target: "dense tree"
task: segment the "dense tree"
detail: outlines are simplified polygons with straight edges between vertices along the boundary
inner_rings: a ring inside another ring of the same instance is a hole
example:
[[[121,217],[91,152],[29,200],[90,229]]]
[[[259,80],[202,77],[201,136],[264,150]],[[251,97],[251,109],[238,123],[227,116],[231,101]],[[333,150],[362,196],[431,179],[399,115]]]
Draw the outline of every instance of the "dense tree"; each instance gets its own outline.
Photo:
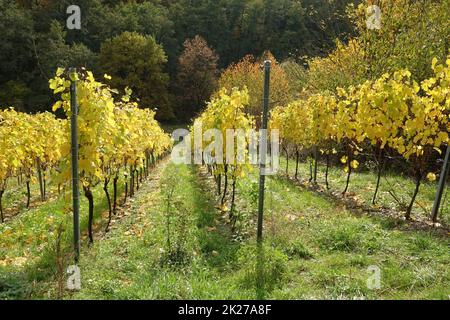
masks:
[[[38,39],[36,49],[36,57],[38,61],[38,67],[44,81],[50,78],[58,67],[86,67],[90,69],[94,67],[96,56],[83,44],[74,43],[72,46],[65,43],[66,33],[60,23],[55,20],[52,21],[49,33],[44,34]]]
[[[271,60],[272,64],[270,84],[271,86],[271,104],[275,106],[287,104],[291,98],[291,88],[285,71],[270,52],[266,52],[259,60],[249,55],[243,58],[239,63],[233,64],[226,70],[224,71],[219,80],[219,87],[228,89],[231,93],[232,88],[238,88],[242,90],[247,88],[249,93],[250,99],[246,112],[256,116],[260,116],[262,108],[263,90],[264,74],[261,67],[264,60]]]
[[[334,92],[339,87],[344,88],[353,85],[361,84],[366,78],[365,70],[367,66],[362,63],[364,53],[358,40],[351,40],[348,44],[338,43],[337,48],[324,58],[318,57],[308,59],[308,69],[305,87],[310,93],[316,93],[326,91]]]
[[[289,83],[291,88],[291,93],[292,97],[296,98],[301,96],[303,88],[306,86],[308,75],[308,71],[306,68],[306,63],[302,64],[297,62],[293,59],[288,59],[280,64],[286,74]]]
[[[112,86],[121,90],[123,90],[127,87],[131,88],[135,94],[141,101],[141,106],[148,108],[157,108],[157,118],[161,120],[168,120],[172,118],[173,114],[168,102],[168,87],[169,77],[163,70],[167,60],[165,53],[161,45],[157,44],[153,37],[147,36],[132,32],[125,32],[120,35],[106,41],[102,44],[100,52],[100,68],[102,72],[112,76]]]
[[[416,81],[421,81],[431,76],[432,72],[428,62],[434,58],[445,59],[448,53],[450,42],[450,1],[446,0],[426,1],[402,0],[381,0],[377,2],[381,10],[381,28],[377,30],[368,29],[366,25],[367,17],[367,6],[373,2],[366,0],[358,7],[351,11],[359,33],[358,40],[364,54],[361,64],[365,66],[366,77],[372,79],[380,76],[386,72],[406,68],[410,70],[414,76]]]
[[[31,93],[28,87],[28,82],[33,66],[33,52],[32,48],[33,38],[33,21],[29,12],[22,10],[13,2],[6,0],[0,0],[0,28],[2,31],[2,39],[0,42],[0,105],[15,105],[20,108],[24,105],[24,101]]]
[[[431,76],[432,72],[428,62],[434,57],[444,60],[449,49],[450,29],[450,1],[446,0],[431,1],[385,0],[377,2],[381,9],[381,28],[377,30],[366,27],[369,14],[366,9],[374,2],[367,0],[358,6],[349,8],[350,15],[354,21],[359,35],[346,42],[337,41],[336,48],[324,57],[317,56],[306,59],[307,65],[306,73],[290,74],[295,77],[293,82],[299,84],[310,94],[326,91],[335,91],[337,87],[346,87],[360,84],[366,80],[376,79],[385,73],[405,68],[411,71],[417,81],[421,81]]]
[[[37,65],[37,71],[30,86],[36,94],[28,99],[28,105],[31,106],[33,111],[43,111],[48,109],[48,101],[52,99],[51,94],[46,85],[49,79],[54,73],[57,68],[79,67],[85,67],[93,70],[96,65],[97,59],[97,55],[90,50],[82,43],[75,43],[71,45],[66,43],[66,32],[61,24],[54,19],[51,23],[49,32],[38,34],[34,43],[34,52]]]
[[[178,118],[185,118],[186,120],[203,109],[216,87],[218,73],[217,64],[219,59],[213,50],[209,47],[204,39],[197,35],[195,38],[186,40],[184,44],[184,50],[179,58],[177,72],[177,100],[181,109],[177,111]]]
[[[326,54],[333,47],[335,38],[347,39],[348,35],[352,33],[352,25],[345,12],[347,4],[357,1],[315,1],[271,0],[207,0],[201,1],[179,0],[170,2],[169,16],[174,23],[175,34],[181,47],[181,42],[198,34],[205,38],[216,50],[221,58],[220,65],[225,67],[248,54],[258,56],[267,50],[271,50],[281,61],[291,56],[300,57],[304,55]]]

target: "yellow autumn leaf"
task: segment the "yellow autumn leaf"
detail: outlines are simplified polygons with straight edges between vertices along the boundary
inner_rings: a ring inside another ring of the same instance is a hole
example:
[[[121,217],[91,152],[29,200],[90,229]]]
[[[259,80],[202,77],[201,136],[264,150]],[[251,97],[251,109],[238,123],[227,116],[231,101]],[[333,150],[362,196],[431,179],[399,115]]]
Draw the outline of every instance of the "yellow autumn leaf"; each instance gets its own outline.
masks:
[[[436,175],[434,173],[430,172],[429,172],[426,177],[427,177],[427,180],[431,182],[437,181],[436,180]]]
[[[357,169],[359,166],[359,162],[356,160],[352,160],[350,164],[353,169]]]

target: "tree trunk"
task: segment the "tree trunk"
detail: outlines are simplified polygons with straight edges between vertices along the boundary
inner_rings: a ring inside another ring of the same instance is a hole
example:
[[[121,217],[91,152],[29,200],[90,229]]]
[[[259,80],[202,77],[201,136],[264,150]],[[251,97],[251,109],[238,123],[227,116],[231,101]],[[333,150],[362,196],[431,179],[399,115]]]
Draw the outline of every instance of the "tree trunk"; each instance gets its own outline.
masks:
[[[376,204],[376,200],[379,189],[381,177],[383,169],[384,163],[384,153],[382,149],[380,152],[380,155],[378,163],[378,167],[377,182],[375,191],[373,196],[372,203],[374,205]]]
[[[27,201],[26,208],[28,209],[30,205],[31,196],[30,185],[30,180],[27,179],[26,183],[27,193]]]
[[[41,201],[43,202],[45,199],[44,189],[42,173],[40,162],[38,159],[37,164],[38,178],[39,182],[40,192]]]
[[[22,186],[22,173],[20,169],[19,168],[19,172],[17,176],[18,184],[20,186]]]
[[[286,166],[285,170],[286,172],[286,176],[289,177],[289,156],[287,148],[284,148],[285,153],[286,157]]]
[[[412,211],[415,201],[416,198],[420,188],[422,177],[423,176],[419,173],[416,177],[416,181],[414,193],[413,195],[410,203],[405,214],[405,218],[408,220],[410,220]]]
[[[91,245],[94,241],[93,236],[93,227],[94,207],[94,200],[92,192],[89,187],[83,187],[85,196],[87,199],[89,204],[89,208],[88,227],[89,242]]]
[[[232,187],[232,195],[230,211],[230,217],[232,228],[233,232],[234,231],[236,222],[236,218],[234,214],[235,203],[236,187],[236,177],[233,178]]]
[[[104,183],[103,189],[105,193],[107,201],[109,211],[108,222],[107,226],[105,231],[107,232],[109,230],[109,226],[111,222],[112,216],[112,209],[111,200],[108,189],[109,181],[111,181],[107,178],[105,178]]]
[[[44,170],[43,175],[44,191],[44,201],[46,198],[46,193],[47,189],[46,186],[47,188],[46,179],[46,173]]]
[[[123,203],[125,204],[127,200],[128,194],[128,181],[126,178],[125,183],[125,194],[124,201]]]
[[[113,210],[113,214],[116,215],[117,203],[117,188],[118,176],[115,176],[113,180]]]
[[[296,150],[296,163],[295,176],[295,180],[298,180],[298,176],[299,160],[299,152],[300,151]]]
[[[147,160],[145,157],[143,160],[143,174],[146,179],[147,176]]]
[[[348,168],[346,184],[344,191],[342,193],[344,196],[347,193],[349,185],[351,173],[352,173],[351,160],[352,162],[352,153],[349,146],[348,155],[348,160],[347,158],[348,164]]]
[[[136,169],[135,171],[136,185],[136,190],[139,191],[139,170]]]
[[[225,202],[225,198],[227,193],[228,187],[228,165],[225,165],[224,182],[224,190],[223,195],[221,201],[222,206]]]
[[[220,173],[217,177],[217,182],[218,194],[220,197],[221,193],[221,175]]]
[[[330,157],[328,153],[327,152],[326,159],[326,163],[325,180],[327,190],[329,190],[330,189],[329,184],[328,177],[329,171]]]
[[[314,149],[314,176],[313,181],[315,185],[317,182],[318,163],[318,153],[317,146],[315,146]]]
[[[236,179],[234,176],[232,184],[232,193],[231,206],[230,211],[233,215],[235,204],[236,187]]]
[[[310,177],[309,182],[312,182],[313,180],[313,162],[312,164],[313,160],[311,159],[310,158],[310,164],[309,162],[310,166],[309,167],[310,171],[309,169],[310,173]]]
[[[2,199],[4,192],[4,190],[0,190],[0,213],[1,223],[5,222],[4,221],[4,217],[2,203]]]
[[[133,168],[130,168],[130,194],[129,192],[130,197],[133,197],[134,193],[134,172]]]

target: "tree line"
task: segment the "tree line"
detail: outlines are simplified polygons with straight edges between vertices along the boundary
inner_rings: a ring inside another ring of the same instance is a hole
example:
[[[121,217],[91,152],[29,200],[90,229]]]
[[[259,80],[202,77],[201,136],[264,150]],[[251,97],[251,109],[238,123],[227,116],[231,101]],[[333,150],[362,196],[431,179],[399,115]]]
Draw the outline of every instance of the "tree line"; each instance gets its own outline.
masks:
[[[299,61],[306,56],[317,56],[324,55],[334,48],[336,38],[345,42],[354,31],[354,27],[346,11],[347,4],[358,1],[341,0],[337,1],[291,0],[150,0],[146,1],[106,0],[81,0],[76,3],[81,9],[81,30],[67,30],[65,25],[67,17],[66,9],[74,1],[28,0],[0,0],[0,24],[3,34],[0,63],[0,103],[2,107],[13,106],[23,111],[34,112],[47,110],[54,101],[46,84],[58,67],[85,67],[101,77],[105,73],[111,74],[116,82],[114,86],[123,91],[128,85],[146,107],[157,108],[157,119],[162,120],[180,119],[187,120],[194,116],[209,97],[215,82],[211,81],[197,93],[192,94],[192,85],[186,87],[186,81],[193,73],[201,79],[214,80],[222,69],[249,54],[258,56],[268,49],[281,61],[291,57]],[[191,60],[194,52],[194,57],[207,55],[197,63]]]

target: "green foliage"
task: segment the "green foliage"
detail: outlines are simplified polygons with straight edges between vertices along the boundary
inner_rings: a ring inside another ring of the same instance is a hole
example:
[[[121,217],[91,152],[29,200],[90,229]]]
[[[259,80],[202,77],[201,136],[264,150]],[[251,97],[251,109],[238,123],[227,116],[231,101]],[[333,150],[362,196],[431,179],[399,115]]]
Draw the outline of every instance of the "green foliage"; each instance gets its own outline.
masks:
[[[264,291],[269,292],[281,285],[286,278],[288,257],[282,252],[268,245],[260,247],[253,245],[247,245],[242,247],[237,253],[240,270],[238,276],[241,286],[245,288],[252,288],[260,282],[264,289]]]
[[[2,39],[0,43],[0,108],[13,105],[20,109],[24,109],[27,98],[31,95],[31,90],[28,82],[32,74],[34,64],[32,52],[33,36],[34,38],[33,21],[30,12],[21,9],[14,1],[4,0],[0,0],[0,30],[2,30]]]
[[[112,76],[112,86],[123,91],[127,87],[131,88],[140,100],[141,107],[152,108],[157,108],[157,118],[167,120],[174,116],[168,102],[168,84],[169,78],[167,74],[163,71],[167,58],[161,45],[158,45],[153,37],[141,35],[137,33],[125,32],[120,35],[106,41],[102,45],[100,53],[100,69],[105,73]]]
[[[27,283],[26,279],[23,274],[19,272],[7,274],[2,272],[3,270],[0,269],[0,300],[19,299],[27,299],[31,291],[31,284]]]
[[[52,19],[49,32],[41,35],[37,41],[36,52],[39,64],[39,69],[43,80],[48,80],[58,68],[64,68],[75,67],[79,68],[84,67],[91,69],[96,65],[96,55],[83,44],[79,43],[75,43],[71,45],[66,44],[67,33],[60,22]]]
[[[421,81],[433,75],[429,66],[429,62],[436,56],[441,62],[448,55],[450,36],[450,4],[449,0],[425,1],[397,0],[382,0],[377,3],[381,9],[382,19],[381,30],[371,30],[366,27],[367,14],[366,9],[372,1],[366,0],[351,12],[351,16],[355,21],[359,36],[358,41],[364,52],[363,59],[359,61],[365,68],[365,74],[367,78],[372,79],[380,76],[384,73],[403,68],[410,69],[416,81]]]
[[[172,1],[169,10],[169,17],[174,23],[175,34],[178,40],[178,47],[186,39],[198,34],[204,37],[220,55],[222,67],[239,60],[248,53],[257,56],[270,49],[281,61],[291,56],[298,57],[306,55],[314,56],[326,52],[334,46],[334,38],[344,38],[353,31],[351,24],[345,13],[345,8],[348,3],[353,1],[318,1],[268,0],[210,0],[194,2],[187,0]]]
[[[317,241],[321,248],[332,251],[355,252],[363,252],[367,254],[372,254],[377,250],[381,249],[382,247],[385,236],[384,232],[376,226],[350,219],[348,221],[336,223],[336,222],[327,223],[321,227],[321,230],[327,230],[326,232],[320,233],[319,232]]]
[[[297,240],[295,240],[285,245],[282,249],[289,257],[305,259],[309,259],[313,258],[313,254],[310,251],[301,241]]]
[[[32,93],[32,91],[23,81],[19,80],[10,80],[0,87],[0,100],[3,104],[3,107],[14,105],[21,111],[24,107],[25,101],[29,98]]]
[[[336,49],[331,52],[325,57],[317,57],[308,59],[308,70],[304,87],[308,92],[317,93],[328,91],[334,93],[337,87],[345,88],[351,85],[357,85],[361,83],[366,79],[365,70],[366,66],[363,62],[363,54],[364,50],[358,41],[352,40],[346,44],[339,42],[336,43]]]
[[[350,5],[347,11],[357,30],[357,36],[346,42],[336,41],[336,48],[324,57],[317,56],[308,59],[308,70],[306,80],[303,86],[309,92],[335,91],[339,87],[346,87],[360,84],[367,80],[375,79],[387,72],[391,72],[401,69],[407,69],[412,72],[414,81],[421,82],[434,74],[428,63],[435,57],[442,62],[448,53],[450,34],[450,2],[446,0],[433,1],[383,0],[376,3],[381,8],[381,28],[377,30],[369,29],[366,24],[368,18],[367,9],[374,1],[365,0],[357,6]],[[302,75],[296,77],[297,81],[302,82]]]
[[[188,239],[188,211],[180,200],[178,195],[180,192],[178,183],[181,171],[176,165],[171,165],[166,171],[160,183],[161,183],[160,187],[164,210],[166,233],[165,231],[166,241],[166,245],[161,257],[161,263],[164,265],[177,266],[184,265],[189,262],[191,256],[188,252],[188,247],[187,243]]]
[[[286,74],[291,87],[291,95],[293,98],[297,98],[300,96],[302,89],[306,86],[308,79],[308,71],[306,68],[306,66],[296,62],[292,58],[281,63],[281,66]]]
[[[25,73],[29,74],[33,70],[28,70],[33,66],[32,43],[32,39],[34,34],[32,17],[29,11],[22,10],[14,1],[6,0],[0,0],[0,30],[2,30],[2,39],[0,42],[0,85],[10,80],[15,80],[19,79],[21,75]]]

